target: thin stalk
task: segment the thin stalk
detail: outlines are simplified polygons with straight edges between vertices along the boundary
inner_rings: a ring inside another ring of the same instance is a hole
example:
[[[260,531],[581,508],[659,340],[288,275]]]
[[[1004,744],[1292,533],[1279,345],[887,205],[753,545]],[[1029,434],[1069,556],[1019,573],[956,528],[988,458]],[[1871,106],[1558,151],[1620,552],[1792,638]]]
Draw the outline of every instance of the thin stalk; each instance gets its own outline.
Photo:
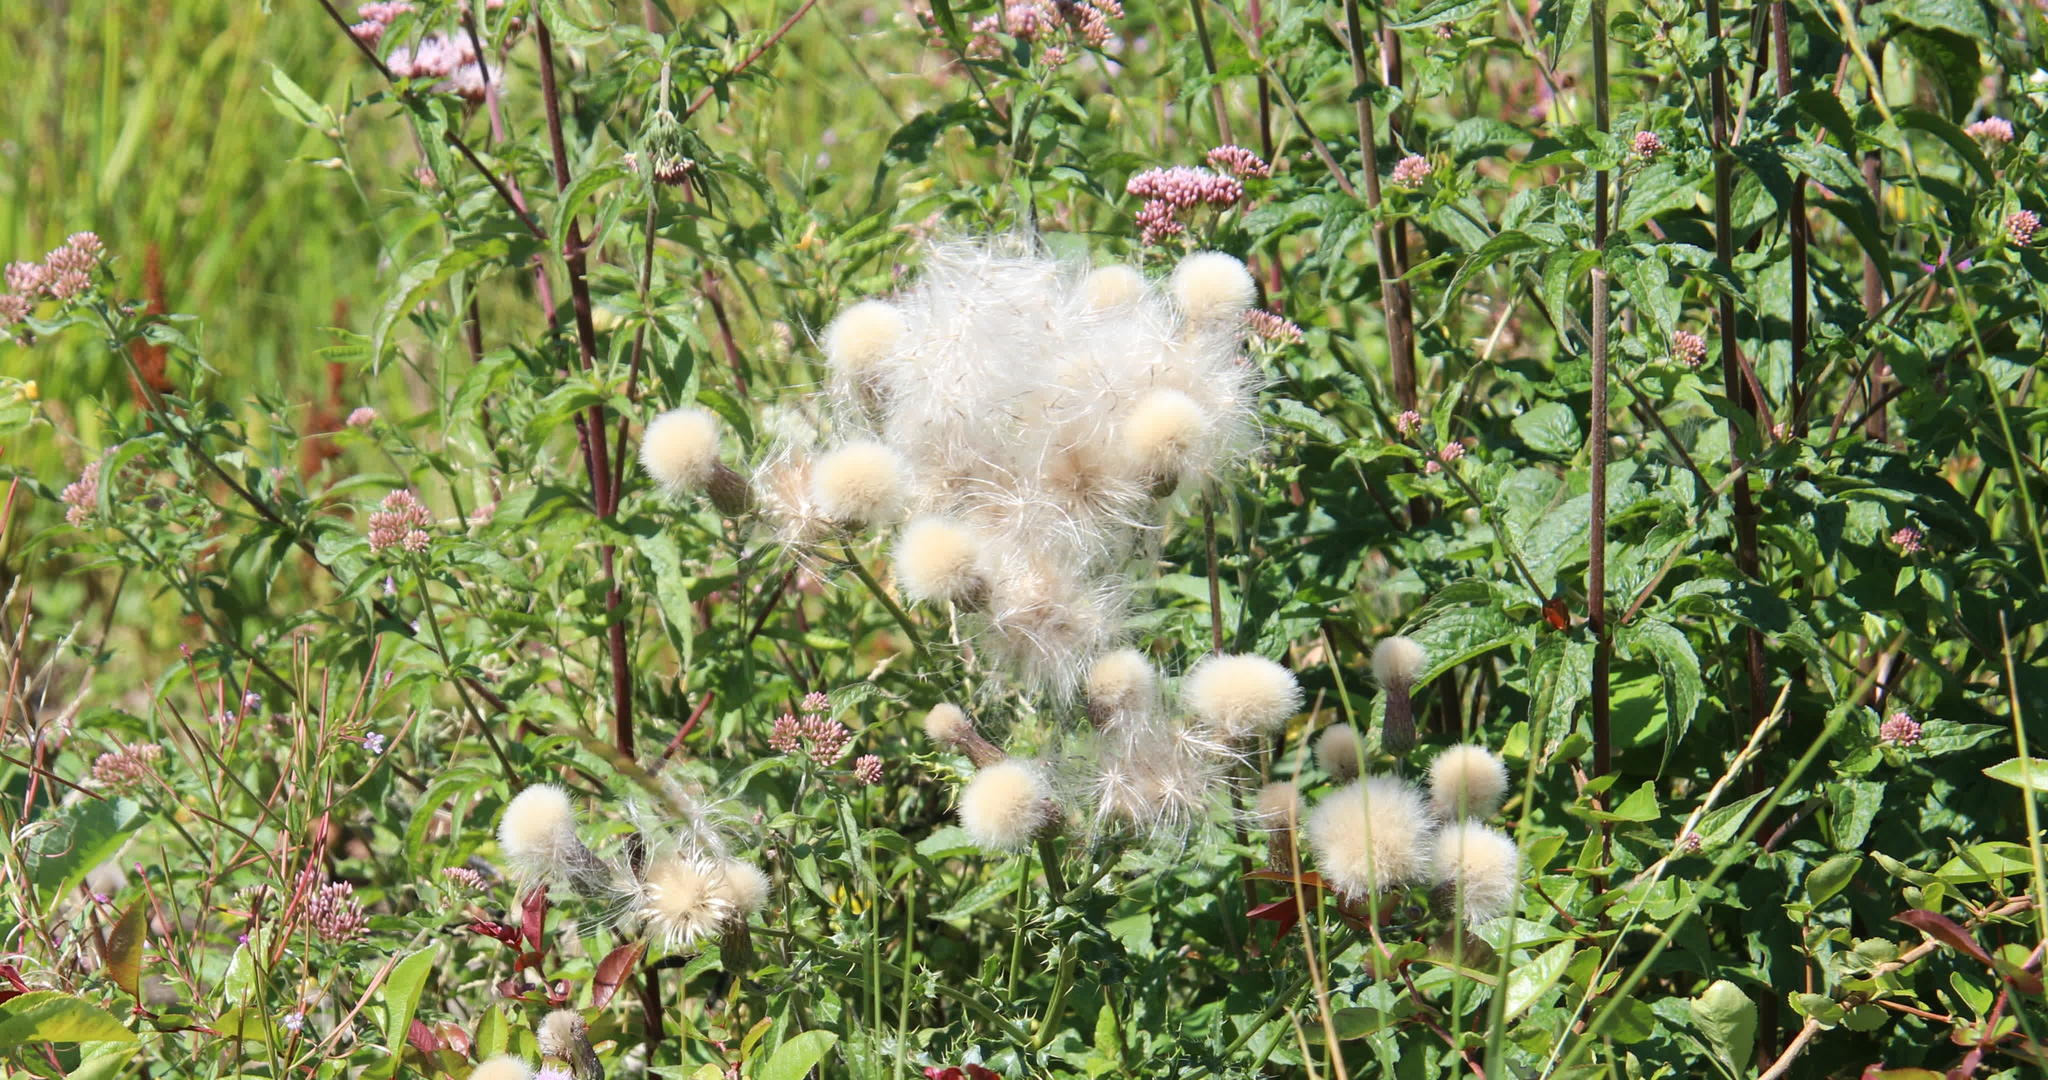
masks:
[[[1587,579],[1589,627],[1595,638],[1590,702],[1595,776],[1604,776],[1611,770],[1610,689],[1612,646],[1606,611],[1606,554],[1605,545],[1608,457],[1610,281],[1603,261],[1595,261],[1591,271],[1590,341],[1592,376],[1589,428],[1591,514]],[[1605,0],[1593,0],[1589,16],[1592,50],[1592,72],[1596,128],[1604,135],[1610,128],[1608,46]],[[1594,196],[1594,245],[1597,258],[1604,260],[1609,231],[1609,173],[1603,169],[1596,172]],[[1607,837],[1606,822],[1602,823],[1602,836]]]
[[[1792,298],[1789,337],[1789,384],[1795,437],[1804,434],[1804,402],[1806,390],[1800,379],[1809,332],[1809,291],[1808,247],[1810,226],[1806,217],[1804,192],[1806,179],[1803,173],[1795,173],[1787,213]],[[1781,96],[1793,93],[1787,4],[1785,0],[1773,0],[1771,12],[1773,48],[1777,91]]]
[[[1371,96],[1373,89],[1363,50],[1364,34],[1357,0],[1345,0],[1346,38],[1353,72],[1360,161],[1361,184],[1373,223],[1371,227],[1387,331],[1393,389],[1396,400],[1404,410],[1417,408],[1417,397],[1413,350],[1411,316],[1395,262],[1390,228],[1380,215],[1382,199],[1378,173],[1374,114]]]
[[[1867,438],[1882,441],[1886,436],[1889,427],[1886,412],[1878,403],[1883,399],[1885,365],[1879,352],[1873,348],[1866,366],[1865,399],[1870,403],[1864,428]],[[1862,177],[1871,197],[1872,227],[1882,234],[1884,201],[1881,151],[1873,147],[1865,152],[1861,162]],[[1862,277],[1862,299],[1867,318],[1874,320],[1884,306],[1885,283],[1883,273],[1875,256],[1867,250],[1863,254]],[[1873,74],[1869,92],[1873,99],[1881,99],[1882,91]]]
[[[1193,21],[1206,68],[1211,80],[1209,94],[1216,127],[1221,143],[1231,144],[1235,142],[1228,118],[1224,93],[1218,79],[1218,66],[1213,45],[1202,8],[1203,0],[1188,0],[1188,5]]]
[[[844,563],[883,605],[910,639],[915,652],[922,654],[927,651],[923,638],[905,611],[887,593],[850,548],[844,548]]]
[[[1202,501],[1204,533],[1206,549],[1206,573],[1209,599],[1212,645],[1212,654],[1220,655],[1224,652],[1224,636],[1214,510],[1212,499],[1206,493]]]

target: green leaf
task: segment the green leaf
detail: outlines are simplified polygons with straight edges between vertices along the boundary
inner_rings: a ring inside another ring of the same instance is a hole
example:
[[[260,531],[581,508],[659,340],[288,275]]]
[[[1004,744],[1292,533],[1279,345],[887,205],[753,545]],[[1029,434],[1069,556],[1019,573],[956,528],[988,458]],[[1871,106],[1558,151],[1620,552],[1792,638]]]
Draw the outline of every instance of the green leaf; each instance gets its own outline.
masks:
[[[145,907],[146,897],[137,897],[122,915],[106,940],[103,957],[109,978],[132,997],[139,997],[138,991],[142,953],[146,934]]]
[[[271,86],[266,92],[279,112],[288,119],[324,131],[331,123],[326,110],[285,73],[283,69],[272,64]]]
[[[59,810],[49,821],[54,825],[40,832],[26,844],[31,880],[42,894],[53,897],[67,894],[79,884],[90,869],[113,855],[131,834],[140,815],[140,805],[127,799],[88,799]]]
[[[1558,942],[1529,962],[1512,967],[1508,975],[1505,1002],[1505,1020],[1511,1022],[1530,1007],[1555,984],[1564,972],[1572,953],[1571,942]]]
[[[2048,762],[2040,759],[2024,759],[2015,757],[1982,770],[1987,777],[2036,793],[2048,793]]]
[[[1718,1062],[1732,1076],[1741,1077],[1749,1075],[1757,1027],[1757,1009],[1754,1002],[1735,984],[1724,979],[1710,984],[1700,996],[1689,1001],[1688,1006],[1693,1026],[1702,1034]]]
[[[133,1042],[137,1036],[109,1012],[81,998],[56,991],[41,990],[25,993],[0,1004],[0,1048],[10,1048],[30,1043]]]
[[[438,950],[436,946],[430,946],[406,957],[396,963],[384,986],[385,1028],[386,1042],[395,1063],[403,1053],[411,1023]]]
[[[1545,402],[1531,408],[1513,420],[1511,426],[1514,432],[1535,451],[1557,457],[1570,457],[1579,450],[1582,438],[1575,412],[1568,406],[1559,402]]]
[[[622,166],[611,166],[589,172],[578,178],[558,203],[555,211],[552,236],[567,238],[570,224],[602,186],[633,176],[632,172]],[[583,236],[584,243],[595,246],[600,238],[593,236]]]
[[[764,1066],[756,1075],[758,1080],[803,1080],[825,1057],[837,1041],[838,1035],[827,1031],[808,1031],[794,1036],[777,1047]]]
[[[1496,11],[1498,6],[1497,0],[1438,0],[1407,20],[1387,23],[1391,29],[1402,30],[1426,29],[1445,23],[1460,21]]]
[[[1673,751],[1687,733],[1704,695],[1704,686],[1700,662],[1683,632],[1672,624],[1654,619],[1646,619],[1618,627],[1617,643],[1632,655],[1647,654],[1657,668],[1663,688],[1667,718],[1662,759],[1659,768],[1661,774]]]
[[[501,238],[478,240],[472,238],[444,253],[424,260],[408,268],[399,278],[393,294],[376,318],[371,337],[371,357],[380,365],[392,327],[430,293],[457,273],[478,264],[505,257],[509,251],[509,243]]]
[[[1437,309],[1424,325],[1433,325],[1442,319],[1459,297],[1464,287],[1473,276],[1490,269],[1509,269],[1508,256],[1544,246],[1536,238],[1518,230],[1510,230],[1497,234],[1467,257],[1455,274],[1449,286],[1444,292]]]
[[[1805,883],[1807,902],[1817,908],[1845,888],[1861,865],[1863,858],[1860,854],[1844,853],[1833,856],[1808,873]]]

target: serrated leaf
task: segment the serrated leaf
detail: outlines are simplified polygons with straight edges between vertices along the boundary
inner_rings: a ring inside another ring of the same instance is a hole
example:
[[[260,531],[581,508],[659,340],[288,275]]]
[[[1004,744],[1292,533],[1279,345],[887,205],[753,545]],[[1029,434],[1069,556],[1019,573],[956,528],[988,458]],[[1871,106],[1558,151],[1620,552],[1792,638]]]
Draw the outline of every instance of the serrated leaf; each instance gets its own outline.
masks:
[[[0,1004],[0,1048],[10,1048],[31,1043],[134,1042],[137,1036],[109,1012],[81,998],[56,991],[40,990],[21,994]]]
[[[1570,407],[1560,402],[1544,402],[1527,410],[1512,421],[1511,426],[1516,435],[1537,452],[1558,457],[1571,457],[1581,446],[1581,435],[1576,415]]]
[[[1654,619],[1645,619],[1618,627],[1616,641],[1633,655],[1647,654],[1657,669],[1662,686],[1667,716],[1663,752],[1658,773],[1670,762],[1672,753],[1688,732],[1705,692],[1700,661],[1683,632],[1672,624]]]

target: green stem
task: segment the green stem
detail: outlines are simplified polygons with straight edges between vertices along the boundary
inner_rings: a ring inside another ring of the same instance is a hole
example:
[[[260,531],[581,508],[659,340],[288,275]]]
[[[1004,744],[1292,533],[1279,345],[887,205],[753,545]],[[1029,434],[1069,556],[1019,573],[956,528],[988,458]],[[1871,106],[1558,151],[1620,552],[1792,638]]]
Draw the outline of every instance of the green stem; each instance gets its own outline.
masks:
[[[910,639],[915,652],[922,655],[928,651],[921,635],[904,610],[887,593],[867,569],[851,548],[843,546],[844,563],[884,606]]]

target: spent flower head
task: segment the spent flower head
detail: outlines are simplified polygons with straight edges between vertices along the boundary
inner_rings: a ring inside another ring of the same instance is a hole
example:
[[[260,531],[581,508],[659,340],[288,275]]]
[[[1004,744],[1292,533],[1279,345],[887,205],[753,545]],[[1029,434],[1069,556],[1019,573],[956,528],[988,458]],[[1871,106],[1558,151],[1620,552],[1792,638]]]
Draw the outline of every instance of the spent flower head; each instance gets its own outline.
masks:
[[[1681,330],[1673,332],[1671,344],[1671,356],[1691,368],[1698,368],[1707,355],[1707,344],[1703,337],[1690,331]]]

